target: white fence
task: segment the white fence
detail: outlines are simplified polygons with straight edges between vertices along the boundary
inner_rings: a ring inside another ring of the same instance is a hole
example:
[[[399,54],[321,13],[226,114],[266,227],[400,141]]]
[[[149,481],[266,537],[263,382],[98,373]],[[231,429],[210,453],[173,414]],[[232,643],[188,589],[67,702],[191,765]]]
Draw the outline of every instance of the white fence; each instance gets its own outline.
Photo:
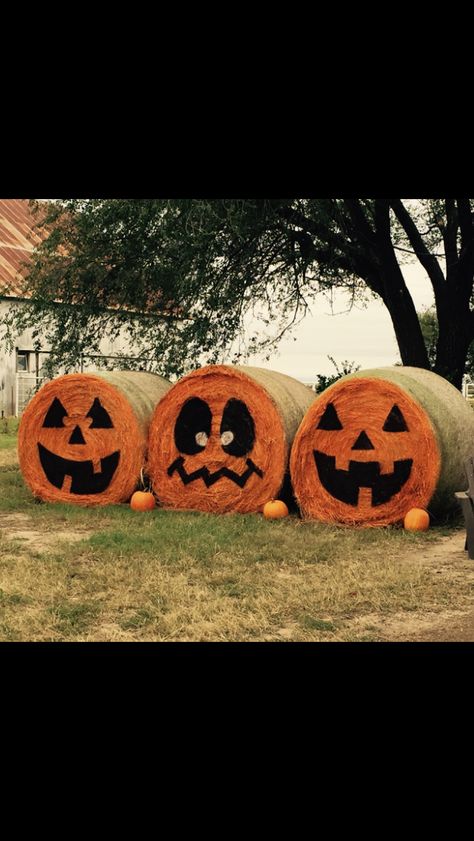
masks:
[[[468,400],[474,400],[474,383],[469,380],[467,376],[464,376],[462,384],[462,391],[463,397]]]
[[[47,378],[43,377],[38,377],[34,374],[24,372],[16,374],[15,412],[15,416],[18,417],[22,414],[27,404],[41,384]]]

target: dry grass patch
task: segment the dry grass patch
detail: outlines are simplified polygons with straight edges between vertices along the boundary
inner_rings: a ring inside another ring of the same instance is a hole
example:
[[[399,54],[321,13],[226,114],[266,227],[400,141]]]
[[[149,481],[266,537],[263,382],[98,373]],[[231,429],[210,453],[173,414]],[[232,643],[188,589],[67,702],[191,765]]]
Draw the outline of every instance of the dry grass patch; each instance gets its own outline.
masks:
[[[16,451],[9,449],[0,449],[0,467],[11,466],[17,465],[18,459]]]

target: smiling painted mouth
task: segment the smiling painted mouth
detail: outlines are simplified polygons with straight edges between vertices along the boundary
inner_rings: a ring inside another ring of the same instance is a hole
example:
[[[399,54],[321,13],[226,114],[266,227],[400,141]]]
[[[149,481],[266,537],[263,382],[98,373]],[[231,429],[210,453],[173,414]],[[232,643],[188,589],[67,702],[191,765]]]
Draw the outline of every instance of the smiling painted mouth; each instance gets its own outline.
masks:
[[[350,461],[348,470],[336,469],[335,464],[336,460],[334,456],[329,456],[315,449],[313,452],[320,481],[324,488],[335,498],[347,504],[356,506],[358,502],[359,491],[361,487],[372,488],[372,505],[377,506],[388,502],[395,494],[399,492],[410,476],[413,460],[409,459],[394,461],[394,471],[389,474],[381,474],[379,462],[364,462]]]
[[[170,466],[167,471],[169,476],[172,476],[174,472],[178,473],[184,485],[186,485],[200,478],[201,478],[208,488],[222,478],[227,478],[236,483],[239,487],[243,488],[251,475],[255,473],[261,478],[263,478],[263,472],[253,463],[251,459],[246,459],[247,470],[241,475],[226,467],[223,467],[211,474],[207,467],[203,467],[193,472],[188,474],[184,466],[184,457],[178,457]]]
[[[49,482],[57,488],[61,490],[66,474],[72,478],[70,493],[81,495],[102,493],[109,485],[119,463],[120,451],[116,451],[100,460],[102,471],[94,473],[92,460],[78,461],[63,458],[51,452],[45,447],[38,443],[40,461],[44,472]]]

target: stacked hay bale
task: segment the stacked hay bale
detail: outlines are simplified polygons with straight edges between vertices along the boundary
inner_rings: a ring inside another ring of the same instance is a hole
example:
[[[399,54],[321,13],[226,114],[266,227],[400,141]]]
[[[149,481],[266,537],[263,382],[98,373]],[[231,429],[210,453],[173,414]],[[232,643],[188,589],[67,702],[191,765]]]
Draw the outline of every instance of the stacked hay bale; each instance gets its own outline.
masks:
[[[306,386],[286,375],[256,367],[212,365],[197,370],[182,378],[170,389],[157,406],[150,425],[148,468],[155,493],[164,507],[215,512],[258,512],[269,499],[278,496],[284,483],[292,441],[305,412],[313,401],[315,395]]]
[[[389,367],[362,371],[346,376],[322,393],[307,412],[295,438],[290,461],[290,471],[295,494],[304,516],[322,521],[369,526],[385,525],[402,521],[406,513],[413,507],[427,508],[435,516],[445,516],[455,505],[454,492],[466,485],[463,464],[474,448],[474,414],[458,390],[443,378],[426,370],[410,367]]]
[[[20,468],[24,478],[35,496],[46,501],[72,503],[82,505],[102,505],[127,501],[136,488],[145,460],[149,424],[154,407],[171,386],[169,382],[157,375],[141,372],[102,372],[91,374],[70,374],[59,377],[43,385],[27,406],[20,423],[18,438],[18,448]]]

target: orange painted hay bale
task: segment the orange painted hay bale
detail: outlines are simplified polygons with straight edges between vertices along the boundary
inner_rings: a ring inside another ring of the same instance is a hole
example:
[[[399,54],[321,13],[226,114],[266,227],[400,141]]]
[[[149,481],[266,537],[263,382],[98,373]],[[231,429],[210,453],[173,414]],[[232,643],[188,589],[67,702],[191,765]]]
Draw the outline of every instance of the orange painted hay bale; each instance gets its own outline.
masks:
[[[313,400],[312,392],[299,382],[282,374],[253,367],[213,365],[195,371],[179,380],[162,399],[156,408],[150,426],[148,468],[154,491],[164,507],[215,512],[258,512],[268,500],[277,496],[282,486],[288,466],[289,452],[294,435],[305,412]]]
[[[459,392],[448,382],[434,373],[411,367],[395,367],[361,371],[343,378],[322,393],[308,411],[295,438],[290,461],[290,471],[295,494],[303,515],[317,520],[355,525],[376,526],[400,522],[411,508],[430,508],[431,513],[444,514],[454,507],[454,492],[465,485],[463,462],[472,451],[474,440],[474,414]]]
[[[35,496],[45,501],[74,503],[81,505],[102,505],[127,501],[136,487],[145,459],[149,421],[156,404],[170,387],[170,383],[159,376],[142,372],[103,372],[91,374],[70,374],[59,377],[43,385],[27,406],[20,423],[18,438],[18,448],[20,468],[24,478]]]

